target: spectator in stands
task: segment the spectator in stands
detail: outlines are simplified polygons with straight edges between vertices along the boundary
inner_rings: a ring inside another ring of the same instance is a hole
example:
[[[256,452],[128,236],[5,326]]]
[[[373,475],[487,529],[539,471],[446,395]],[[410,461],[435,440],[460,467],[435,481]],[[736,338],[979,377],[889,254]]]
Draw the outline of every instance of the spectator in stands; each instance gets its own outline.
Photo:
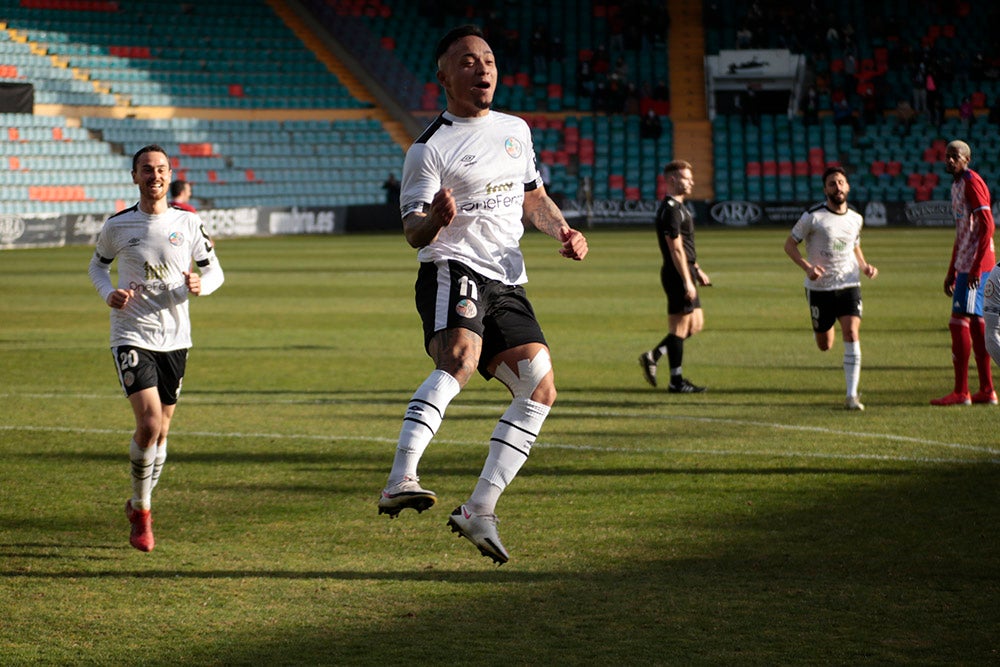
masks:
[[[819,113],[819,94],[815,85],[810,85],[806,93],[802,99],[801,106],[803,114],[803,124],[807,126],[818,123]]]
[[[959,117],[964,130],[969,131],[975,120],[973,106],[970,97],[966,96],[961,101],[959,108]]]
[[[916,118],[916,111],[904,97],[898,102],[896,111],[899,125],[899,131],[900,135],[905,137],[910,135],[912,126]]]
[[[943,96],[939,92],[929,96],[928,101],[928,108],[929,120],[939,131],[944,121],[945,113]]]
[[[170,206],[191,212],[196,212],[196,208],[190,202],[192,195],[192,187],[191,183],[182,179],[177,179],[171,182],[169,189],[170,198],[169,205]]]
[[[533,76],[546,76],[548,71],[547,65],[548,59],[548,50],[550,43],[549,33],[546,27],[542,24],[536,24],[530,39],[531,51],[533,55]]]
[[[670,95],[669,87],[663,79],[658,80],[656,85],[653,89],[652,96],[654,100],[661,101],[669,101]]]
[[[989,115],[987,119],[989,123],[996,124],[1000,124],[1000,97],[996,97],[993,103],[990,107]]]
[[[833,104],[833,110],[834,124],[838,126],[850,126],[857,130],[857,119],[846,95],[840,95]]]
[[[641,110],[640,91],[634,82],[628,82],[625,88],[624,111],[626,115],[639,115]]]
[[[753,84],[748,84],[741,96],[736,97],[742,114],[742,121],[745,126],[748,121],[756,126],[760,126],[761,115],[757,93],[757,87]]]
[[[926,81],[927,75],[924,64],[920,63],[915,69],[912,75],[912,81],[911,81],[913,101],[913,108],[918,114],[927,112],[927,94]]]
[[[594,94],[595,88],[595,79],[591,60],[585,56],[581,56],[578,64],[577,87],[578,95],[582,97],[590,97]]]
[[[600,44],[595,50],[592,57],[592,68],[595,75],[607,75],[610,70],[610,57],[608,53],[607,48],[604,44]]]
[[[649,139],[658,140],[662,134],[662,124],[660,119],[653,108],[649,108],[646,113],[642,118],[640,124],[640,137],[644,139]]]
[[[861,94],[862,98],[862,118],[865,126],[871,126],[881,122],[882,116],[882,106],[880,93],[878,92],[879,88],[871,82],[867,82],[863,85]]]
[[[973,82],[978,84],[983,80],[986,67],[985,66],[985,59],[982,52],[977,52],[974,56],[969,66],[970,76]]]
[[[936,79],[937,74],[929,70],[926,74],[925,79],[925,95],[928,112],[931,123],[938,127],[943,123],[944,115],[944,105],[943,96],[938,87]]]
[[[736,36],[736,45],[738,49],[748,49],[752,47],[753,34],[747,22],[743,22],[737,31]]]
[[[400,190],[401,186],[400,182],[393,173],[389,173],[387,179],[383,182],[382,187],[386,192],[386,205],[396,210],[399,210],[400,198]]]

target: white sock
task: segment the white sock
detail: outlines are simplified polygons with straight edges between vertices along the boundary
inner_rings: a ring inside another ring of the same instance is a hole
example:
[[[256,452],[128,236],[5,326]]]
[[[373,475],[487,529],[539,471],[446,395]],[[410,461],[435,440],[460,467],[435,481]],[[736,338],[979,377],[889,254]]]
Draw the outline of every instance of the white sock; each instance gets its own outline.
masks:
[[[167,455],[167,440],[164,440],[162,443],[158,443],[156,447],[156,453],[153,464],[151,484],[152,488],[155,488],[159,480]]]
[[[446,408],[461,389],[457,380],[449,374],[440,370],[434,370],[416,391],[411,399],[405,414],[393,463],[388,480],[389,485],[397,483],[405,477],[417,478],[417,466],[424,451],[442,423]]]
[[[142,448],[133,439],[130,444],[131,477],[133,494],[132,503],[133,509],[142,510],[147,510],[151,509],[152,471],[157,448],[153,446]]]
[[[843,364],[845,375],[847,396],[857,396],[861,369],[861,353],[859,340],[854,342],[844,342],[844,353]]]
[[[533,444],[550,410],[549,406],[524,398],[516,398],[511,404],[499,421],[492,435],[488,455],[475,489],[466,504],[472,512],[479,514],[492,514],[501,493],[514,478],[526,460]]]

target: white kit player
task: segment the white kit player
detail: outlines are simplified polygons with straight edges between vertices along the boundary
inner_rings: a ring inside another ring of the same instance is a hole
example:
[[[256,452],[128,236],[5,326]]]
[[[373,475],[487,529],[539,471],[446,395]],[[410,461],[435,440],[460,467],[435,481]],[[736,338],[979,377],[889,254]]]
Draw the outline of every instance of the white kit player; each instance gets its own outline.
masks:
[[[171,177],[170,161],[163,148],[152,144],[139,150],[133,158],[132,177],[140,195],[139,203],[110,217],[103,226],[89,268],[89,276],[103,300],[111,307],[111,328],[110,343],[121,385],[133,408],[136,427],[130,445],[132,496],[126,503],[125,512],[131,525],[130,544],[140,551],[150,552],[154,547],[151,512],[151,493],[159,478],[167,453],[167,437],[184,376],[188,351],[192,344],[189,314],[189,295],[209,295],[223,283],[224,275],[198,214],[169,206],[166,200]],[[117,259],[118,286],[112,283],[109,266]]]
[[[448,525],[499,565],[509,560],[499,539],[494,510],[500,495],[522,467],[556,396],[552,366],[546,341],[522,286],[527,279],[519,241],[528,223],[561,242],[561,255],[581,261],[588,252],[585,236],[570,227],[547,193],[537,172],[529,127],[523,120],[490,110],[498,76],[493,53],[477,26],[462,26],[446,34],[435,52],[439,81],[447,94],[447,108],[409,149],[404,162],[400,206],[406,240],[420,252],[415,304],[423,322],[425,348],[436,368],[414,393],[404,417],[394,460],[378,509],[393,518],[407,507],[421,512],[436,504],[436,494],[421,487],[416,473],[420,458],[441,424],[447,407],[477,370],[487,379],[495,377],[509,389],[513,400],[492,433],[487,459],[472,494],[449,517]]]
[[[842,330],[844,345],[843,365],[846,384],[845,407],[850,410],[864,410],[858,391],[861,367],[860,330],[862,303],[860,284],[861,272],[872,280],[878,276],[878,269],[866,261],[860,245],[860,234],[863,224],[863,217],[848,206],[847,199],[850,189],[845,170],[837,165],[826,169],[823,176],[825,202],[812,207],[803,214],[794,226],[784,245],[785,253],[807,274],[804,283],[817,345],[822,352],[831,349],[835,340],[834,325],[838,320]],[[806,257],[802,256],[798,246],[805,241]]]

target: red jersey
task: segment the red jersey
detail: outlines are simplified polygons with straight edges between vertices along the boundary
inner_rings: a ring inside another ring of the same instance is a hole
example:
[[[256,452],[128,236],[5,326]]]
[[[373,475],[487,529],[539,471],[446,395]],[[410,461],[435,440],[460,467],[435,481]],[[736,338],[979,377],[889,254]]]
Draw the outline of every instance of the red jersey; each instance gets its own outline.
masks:
[[[990,193],[983,179],[974,170],[966,169],[954,182],[951,189],[951,205],[956,228],[956,236],[950,270],[961,273],[984,273],[990,271],[996,263],[993,238],[995,225],[990,205]],[[982,223],[976,222],[976,212],[981,213]]]

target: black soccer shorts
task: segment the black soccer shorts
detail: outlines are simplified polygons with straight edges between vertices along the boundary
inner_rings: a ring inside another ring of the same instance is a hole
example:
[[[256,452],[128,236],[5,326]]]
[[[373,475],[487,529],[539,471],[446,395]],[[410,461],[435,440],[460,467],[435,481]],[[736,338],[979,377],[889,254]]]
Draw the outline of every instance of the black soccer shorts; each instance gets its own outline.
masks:
[[[862,316],[863,307],[860,287],[856,286],[840,289],[823,291],[806,289],[806,295],[810,310],[814,332],[819,333],[825,332],[832,328],[839,318],[845,316]]]
[[[522,286],[510,285],[484,277],[460,262],[450,260],[421,263],[415,287],[415,303],[423,323],[425,349],[435,334],[445,329],[466,328],[483,338],[483,347],[478,366],[479,372],[487,379],[491,377],[486,368],[495,356],[511,348],[530,343],[548,344]]]
[[[152,351],[133,346],[119,346],[112,349],[121,385],[127,397],[147,388],[156,387],[162,404],[173,405],[177,403],[181,390],[188,353],[187,349],[164,352]]]

